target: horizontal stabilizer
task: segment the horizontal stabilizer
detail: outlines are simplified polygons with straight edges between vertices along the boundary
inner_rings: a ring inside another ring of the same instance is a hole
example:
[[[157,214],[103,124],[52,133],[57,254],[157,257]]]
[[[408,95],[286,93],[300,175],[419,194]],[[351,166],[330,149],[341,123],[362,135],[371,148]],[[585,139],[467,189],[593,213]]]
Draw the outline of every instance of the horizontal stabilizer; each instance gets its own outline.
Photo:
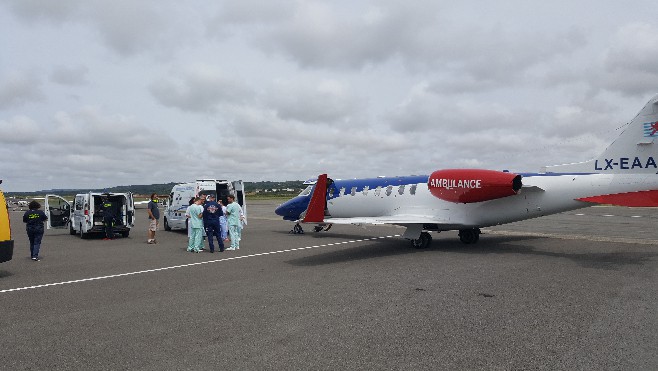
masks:
[[[658,190],[650,190],[646,191],[630,192],[626,193],[612,194],[580,198],[576,200],[587,202],[601,204],[605,204],[630,207],[658,207]]]

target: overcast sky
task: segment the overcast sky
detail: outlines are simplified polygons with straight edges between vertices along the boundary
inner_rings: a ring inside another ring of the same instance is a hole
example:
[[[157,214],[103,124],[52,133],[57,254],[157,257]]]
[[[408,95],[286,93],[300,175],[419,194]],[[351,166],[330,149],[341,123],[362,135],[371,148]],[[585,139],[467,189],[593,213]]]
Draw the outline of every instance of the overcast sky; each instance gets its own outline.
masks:
[[[591,159],[619,134],[616,129],[631,119],[654,94],[658,93],[658,3],[654,1],[400,1],[158,0],[5,0],[0,3],[0,174],[4,191],[30,191],[54,188],[87,188],[193,180],[202,176],[246,180],[304,180],[325,172],[335,178],[427,174],[442,168],[481,168],[518,171],[538,171],[541,166]]]

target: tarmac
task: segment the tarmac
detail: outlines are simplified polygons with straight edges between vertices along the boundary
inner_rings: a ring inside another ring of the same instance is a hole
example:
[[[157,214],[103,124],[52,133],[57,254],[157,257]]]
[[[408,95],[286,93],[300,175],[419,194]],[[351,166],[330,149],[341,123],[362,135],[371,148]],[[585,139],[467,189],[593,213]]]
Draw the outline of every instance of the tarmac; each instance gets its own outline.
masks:
[[[15,249],[13,261],[0,265],[0,370],[56,369],[77,370],[139,369],[250,370],[276,369],[299,370],[375,369],[420,370],[502,370],[539,369],[658,370],[658,209],[594,207],[486,229],[476,245],[463,245],[455,232],[434,233],[431,247],[419,251],[399,237],[404,229],[392,226],[334,226],[330,231],[315,233],[309,225],[301,236],[288,233],[293,226],[274,215],[275,201],[253,201],[247,207],[249,223],[244,230],[240,251],[188,253],[186,233],[157,231],[158,244],[146,245],[146,210],[138,208],[136,224],[129,237],[105,242],[102,238],[83,240],[59,229],[45,232],[40,262],[29,260],[29,248],[20,212],[11,212]]]

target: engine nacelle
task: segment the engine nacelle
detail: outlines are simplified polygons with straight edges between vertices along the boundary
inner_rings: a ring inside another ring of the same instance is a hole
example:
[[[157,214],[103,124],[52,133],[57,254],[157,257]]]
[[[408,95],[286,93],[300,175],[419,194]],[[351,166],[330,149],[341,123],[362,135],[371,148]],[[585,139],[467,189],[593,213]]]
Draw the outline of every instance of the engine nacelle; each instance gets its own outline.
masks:
[[[471,203],[492,200],[517,194],[522,187],[521,176],[512,173],[489,170],[475,169],[447,169],[433,172],[430,176],[428,182],[428,188],[432,195],[443,200],[456,203]]]

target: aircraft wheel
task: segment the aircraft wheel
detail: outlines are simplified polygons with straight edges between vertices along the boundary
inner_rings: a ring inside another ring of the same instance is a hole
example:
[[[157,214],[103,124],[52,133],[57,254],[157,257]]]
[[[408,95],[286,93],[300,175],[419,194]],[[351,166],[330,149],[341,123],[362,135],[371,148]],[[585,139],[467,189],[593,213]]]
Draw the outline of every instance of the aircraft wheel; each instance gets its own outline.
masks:
[[[314,228],[314,232],[319,232],[323,231],[324,227],[322,226],[315,226]]]
[[[167,218],[165,216],[164,221],[164,227],[165,231],[171,231],[171,227],[169,226]]]
[[[465,244],[474,244],[478,242],[479,240],[480,230],[477,228],[473,229],[464,229],[459,231],[459,237],[461,242]]]
[[[302,226],[296,223],[291,232],[291,233],[296,234],[303,234],[304,232]]]
[[[418,239],[411,240],[412,247],[419,249],[423,249],[428,247],[431,243],[432,239],[431,235],[427,232],[422,232]]]

